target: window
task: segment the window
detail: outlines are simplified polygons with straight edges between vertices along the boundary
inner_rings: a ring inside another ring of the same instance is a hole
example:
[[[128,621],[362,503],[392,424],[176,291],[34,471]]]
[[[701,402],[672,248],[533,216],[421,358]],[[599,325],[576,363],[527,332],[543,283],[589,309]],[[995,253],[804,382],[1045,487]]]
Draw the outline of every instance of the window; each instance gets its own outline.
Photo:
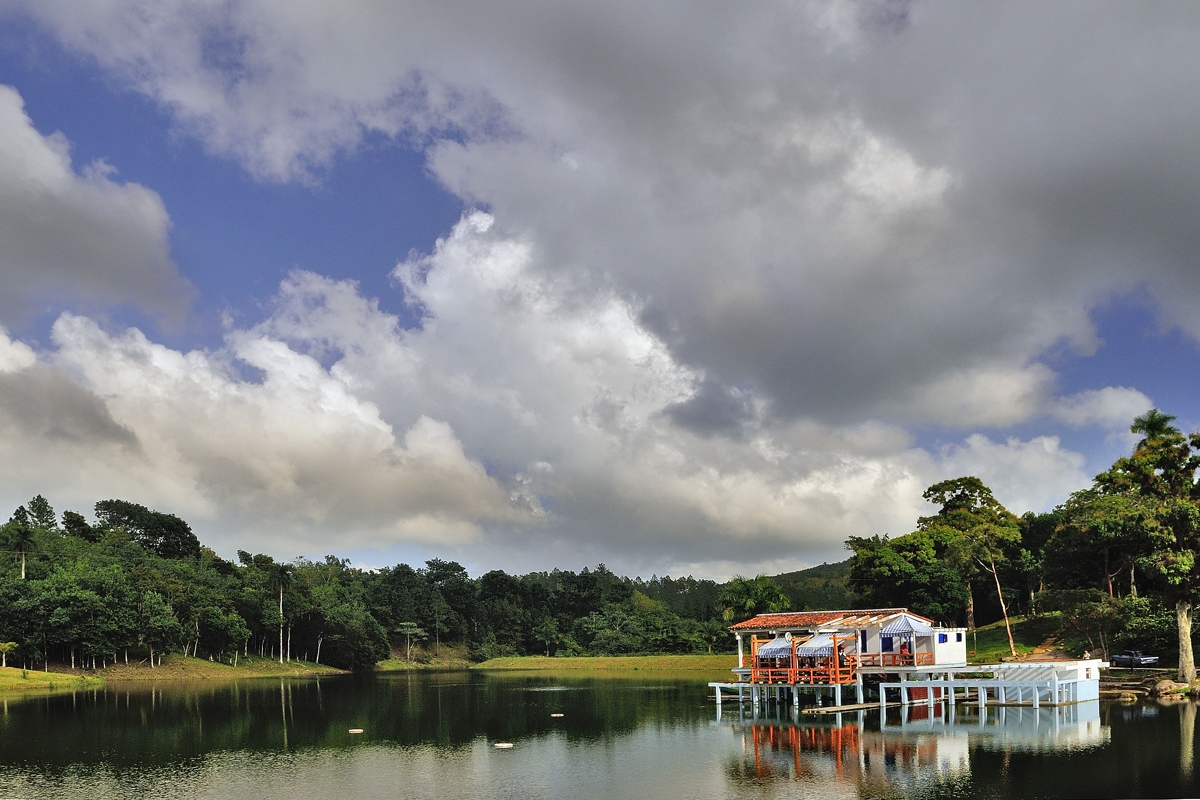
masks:
[[[868,642],[868,632],[865,630],[861,630],[860,633],[861,646],[860,651],[864,653],[867,652]]]
[[[944,644],[948,642],[948,634],[940,633],[938,636],[938,644]]]
[[[959,632],[957,633],[956,634],[956,642],[962,642],[963,640],[963,633]]]
[[[881,636],[881,652],[892,652],[893,648],[894,638],[889,636]]]

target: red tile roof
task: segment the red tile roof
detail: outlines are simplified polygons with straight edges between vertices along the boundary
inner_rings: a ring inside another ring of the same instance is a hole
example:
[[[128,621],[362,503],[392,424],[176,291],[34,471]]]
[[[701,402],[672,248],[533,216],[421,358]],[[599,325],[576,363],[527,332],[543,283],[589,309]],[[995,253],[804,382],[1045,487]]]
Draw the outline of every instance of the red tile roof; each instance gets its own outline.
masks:
[[[823,625],[847,617],[883,616],[903,613],[907,609],[899,608],[891,609],[874,609],[798,612],[783,612],[758,615],[751,619],[729,626],[730,631],[747,630],[805,629]]]

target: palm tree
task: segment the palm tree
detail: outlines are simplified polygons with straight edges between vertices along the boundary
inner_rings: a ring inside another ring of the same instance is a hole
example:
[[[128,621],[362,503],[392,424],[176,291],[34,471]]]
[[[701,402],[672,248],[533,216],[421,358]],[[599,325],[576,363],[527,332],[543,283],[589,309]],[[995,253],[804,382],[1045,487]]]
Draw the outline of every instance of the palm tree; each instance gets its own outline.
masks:
[[[287,564],[274,564],[270,574],[270,583],[272,587],[277,589],[279,594],[279,611],[280,617],[279,640],[279,663],[284,664],[284,624],[283,597],[286,590],[291,589],[294,566]]]
[[[791,605],[791,601],[778,585],[763,573],[752,579],[737,575],[721,589],[718,601],[721,606],[723,619],[728,623],[752,617],[757,614],[783,611]]]
[[[36,547],[35,531],[31,526],[16,522],[9,522],[1,528],[4,542],[12,552],[19,554],[21,558],[21,579],[26,580],[26,562],[27,554]]]
[[[1146,436],[1135,446],[1135,451],[1141,450],[1152,441],[1163,439],[1173,435],[1177,435],[1181,432],[1170,423],[1175,420],[1175,416],[1166,414],[1155,408],[1153,408],[1144,414],[1135,418],[1130,429],[1133,434],[1142,434]]]

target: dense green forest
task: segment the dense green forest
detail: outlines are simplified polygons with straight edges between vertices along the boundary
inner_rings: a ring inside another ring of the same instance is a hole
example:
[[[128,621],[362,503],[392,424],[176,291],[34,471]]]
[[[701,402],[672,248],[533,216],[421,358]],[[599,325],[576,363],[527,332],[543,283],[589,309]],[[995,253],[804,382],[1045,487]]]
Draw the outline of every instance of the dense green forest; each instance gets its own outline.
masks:
[[[727,651],[732,641],[723,623],[722,587],[712,580],[620,577],[605,568],[510,575],[497,570],[472,578],[459,563],[434,559],[417,569],[404,564],[376,571],[363,571],[336,557],[280,563],[268,555],[240,552],[229,562],[201,544],[183,519],[122,500],[96,502],[94,525],[72,510],[57,517],[50,503],[40,495],[16,511],[1,531],[12,567],[0,570],[0,651],[14,664],[46,666],[47,662],[91,669],[129,658],[152,665],[165,652],[179,652],[231,662],[246,654],[313,661],[348,669],[367,669],[393,652],[420,659],[451,643],[477,660],[506,655],[565,654],[702,653]],[[787,599],[742,598],[744,608],[780,608]]]

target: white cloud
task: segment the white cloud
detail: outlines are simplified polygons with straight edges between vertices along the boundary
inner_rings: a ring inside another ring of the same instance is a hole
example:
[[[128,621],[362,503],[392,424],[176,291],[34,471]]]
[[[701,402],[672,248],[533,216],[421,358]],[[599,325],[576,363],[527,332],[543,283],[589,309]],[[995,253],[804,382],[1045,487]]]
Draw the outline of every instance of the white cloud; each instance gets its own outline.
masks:
[[[52,367],[74,377],[75,392],[96,402],[95,414],[124,435],[54,437],[45,429],[11,417],[5,437],[8,453],[28,456],[6,461],[9,479],[18,471],[26,491],[35,476],[46,484],[43,493],[64,492],[70,502],[87,504],[117,493],[176,511],[216,534],[210,539],[217,546],[254,541],[260,546],[320,549],[404,541],[434,541],[447,546],[479,537],[481,524],[525,520],[479,463],[468,458],[449,425],[422,414],[408,425],[400,443],[372,403],[356,398],[346,385],[310,357],[289,349],[285,344],[244,331],[232,333],[228,348],[217,353],[181,352],[153,343],[135,329],[113,337],[86,318],[64,314],[53,327]],[[235,359],[261,371],[261,382],[242,380],[231,367]],[[68,408],[57,413],[60,420],[73,418]]]
[[[975,475],[991,488],[996,496],[1009,510],[1019,514],[1029,511],[1047,511],[1064,501],[1071,492],[1084,488],[1091,483],[1091,477],[1085,470],[1085,459],[1081,454],[1062,448],[1059,438],[1054,436],[1039,436],[1025,442],[1010,436],[1004,443],[995,442],[979,433],[967,437],[964,444],[948,447],[939,453],[940,467],[945,477]]]
[[[1097,390],[1089,390],[1058,399],[1052,411],[1053,417],[1073,427],[1095,426],[1110,430],[1127,432],[1134,418],[1154,407],[1153,401],[1142,392],[1128,387],[1107,387]]]
[[[167,237],[170,221],[159,195],[138,184],[114,182],[110,165],[93,163],[78,174],[72,168],[67,140],[61,133],[41,136],[24,110],[21,97],[12,87],[0,86],[0,316],[21,319],[45,304],[60,308],[64,297],[85,303],[133,303],[169,319],[179,317],[189,298],[189,288],[169,260]]]

